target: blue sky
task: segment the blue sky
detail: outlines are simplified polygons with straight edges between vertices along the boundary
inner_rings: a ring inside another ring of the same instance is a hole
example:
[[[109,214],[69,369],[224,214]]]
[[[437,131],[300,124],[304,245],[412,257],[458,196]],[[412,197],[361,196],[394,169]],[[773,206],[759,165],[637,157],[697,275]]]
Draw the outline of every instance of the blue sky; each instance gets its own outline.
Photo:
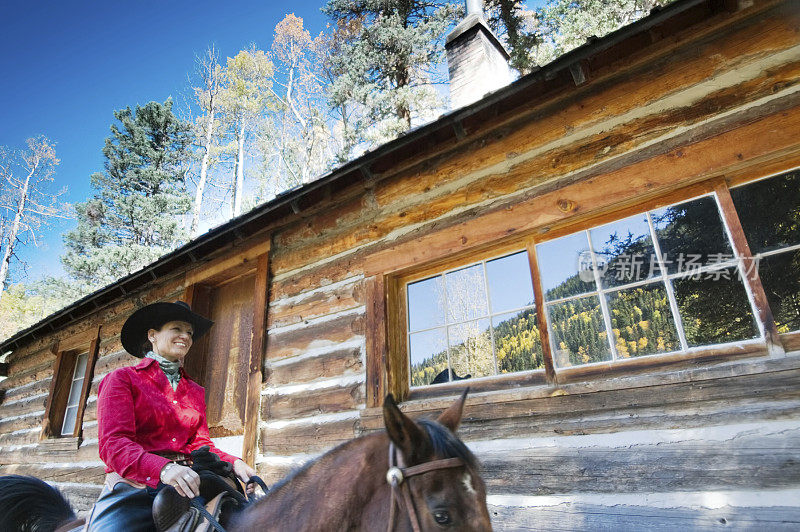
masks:
[[[248,0],[226,3],[198,0],[92,2],[34,1],[5,0],[0,8],[0,69],[5,79],[0,88],[0,145],[21,148],[28,137],[44,134],[56,143],[56,152],[62,163],[57,167],[55,188],[68,187],[67,201],[73,203],[83,201],[92,194],[88,176],[102,169],[103,160],[101,151],[116,109],[173,98],[177,106],[182,106],[189,94],[187,76],[193,71],[195,58],[213,43],[225,58],[254,43],[261,49],[269,49],[275,25],[289,12],[304,19],[305,26],[314,34],[324,29],[326,19],[320,11],[323,1],[268,2]],[[76,222],[53,223],[39,248],[19,249],[20,254],[30,265],[28,276],[23,275],[18,263],[12,265],[12,281],[31,281],[48,274],[60,275],[61,235]]]

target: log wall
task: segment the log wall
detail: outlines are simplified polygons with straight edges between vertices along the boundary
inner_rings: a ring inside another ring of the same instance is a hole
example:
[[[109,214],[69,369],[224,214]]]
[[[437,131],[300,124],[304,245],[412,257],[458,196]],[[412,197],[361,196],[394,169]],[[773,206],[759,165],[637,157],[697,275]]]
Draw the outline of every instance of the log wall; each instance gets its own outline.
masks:
[[[380,410],[370,405],[366,373],[376,344],[374,326],[386,327],[383,307],[368,301],[369,288],[377,276],[465,255],[523,235],[561,230],[566,224],[619,211],[716,179],[735,183],[800,166],[800,15],[792,2],[735,2],[701,22],[663,34],[650,29],[646,42],[615,62],[583,62],[587,82],[565,86],[560,73],[542,81],[539,92],[519,99],[516,110],[479,123],[464,122],[464,135],[375,169],[359,184],[340,190],[287,218],[266,224],[261,239],[271,241],[266,332],[256,466],[268,484],[340,442],[381,428]],[[468,398],[461,435],[483,463],[496,530],[762,527],[796,528],[800,522],[800,353],[787,344],[784,355],[771,352],[764,346],[734,356],[681,361],[628,372],[609,372],[480,388]],[[10,357],[9,378],[0,383],[0,473],[25,472],[56,482],[85,504],[98,489],[103,469],[97,458],[96,395],[98,381],[112,369],[137,361],[122,352],[118,330],[136,303],[180,299],[192,274],[190,270],[156,282],[130,299],[97,311],[71,328],[31,342]],[[52,370],[54,341],[101,325],[100,350],[80,441],[39,441]],[[430,394],[416,394],[401,406],[411,414],[433,416],[451,402],[458,390],[447,385]],[[235,248],[207,260],[224,260]]]

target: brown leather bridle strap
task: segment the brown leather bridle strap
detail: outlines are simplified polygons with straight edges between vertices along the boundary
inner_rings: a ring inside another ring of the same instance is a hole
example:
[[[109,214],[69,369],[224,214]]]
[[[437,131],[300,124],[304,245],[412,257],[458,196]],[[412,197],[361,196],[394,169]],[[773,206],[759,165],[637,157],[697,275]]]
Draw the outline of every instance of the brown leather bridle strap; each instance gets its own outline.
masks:
[[[391,486],[390,512],[387,532],[391,532],[394,527],[396,517],[395,508],[401,506],[400,495],[398,491],[402,493],[402,498],[414,532],[421,532],[421,528],[408,483],[404,481],[409,477],[421,475],[437,470],[465,466],[464,461],[460,458],[450,458],[431,461],[409,467],[403,467],[400,463],[402,458],[397,452],[394,444],[390,442],[389,451],[389,469],[387,473],[387,481]]]

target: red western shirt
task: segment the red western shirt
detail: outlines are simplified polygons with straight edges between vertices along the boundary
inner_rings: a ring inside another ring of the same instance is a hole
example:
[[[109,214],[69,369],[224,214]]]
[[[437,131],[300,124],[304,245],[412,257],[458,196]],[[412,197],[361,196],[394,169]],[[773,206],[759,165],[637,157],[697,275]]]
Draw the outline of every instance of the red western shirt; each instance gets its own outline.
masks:
[[[139,365],[117,369],[102,379],[99,388],[97,410],[99,437],[99,455],[106,465],[105,472],[114,471],[126,478],[153,487],[157,486],[161,469],[168,463],[168,459],[152,453],[159,452],[174,452],[187,454],[205,444],[223,460],[233,463],[237,458],[216,448],[210,439],[206,416],[205,389],[186,376],[181,367],[181,377],[177,389],[173,390],[157,361],[145,357]]]

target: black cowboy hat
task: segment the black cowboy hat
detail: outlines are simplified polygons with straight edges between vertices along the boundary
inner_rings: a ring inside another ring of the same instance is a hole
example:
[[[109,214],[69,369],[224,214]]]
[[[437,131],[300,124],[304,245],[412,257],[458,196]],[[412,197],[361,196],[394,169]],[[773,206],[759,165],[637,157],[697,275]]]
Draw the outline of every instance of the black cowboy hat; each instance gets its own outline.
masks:
[[[141,358],[143,357],[142,347],[147,338],[148,329],[158,329],[166,323],[172,321],[183,321],[191,324],[193,329],[193,339],[197,339],[207,332],[214,322],[191,311],[189,305],[181,300],[174,302],[160,302],[148,305],[137,310],[127,319],[122,328],[121,335],[121,342],[126,351],[132,355]]]

